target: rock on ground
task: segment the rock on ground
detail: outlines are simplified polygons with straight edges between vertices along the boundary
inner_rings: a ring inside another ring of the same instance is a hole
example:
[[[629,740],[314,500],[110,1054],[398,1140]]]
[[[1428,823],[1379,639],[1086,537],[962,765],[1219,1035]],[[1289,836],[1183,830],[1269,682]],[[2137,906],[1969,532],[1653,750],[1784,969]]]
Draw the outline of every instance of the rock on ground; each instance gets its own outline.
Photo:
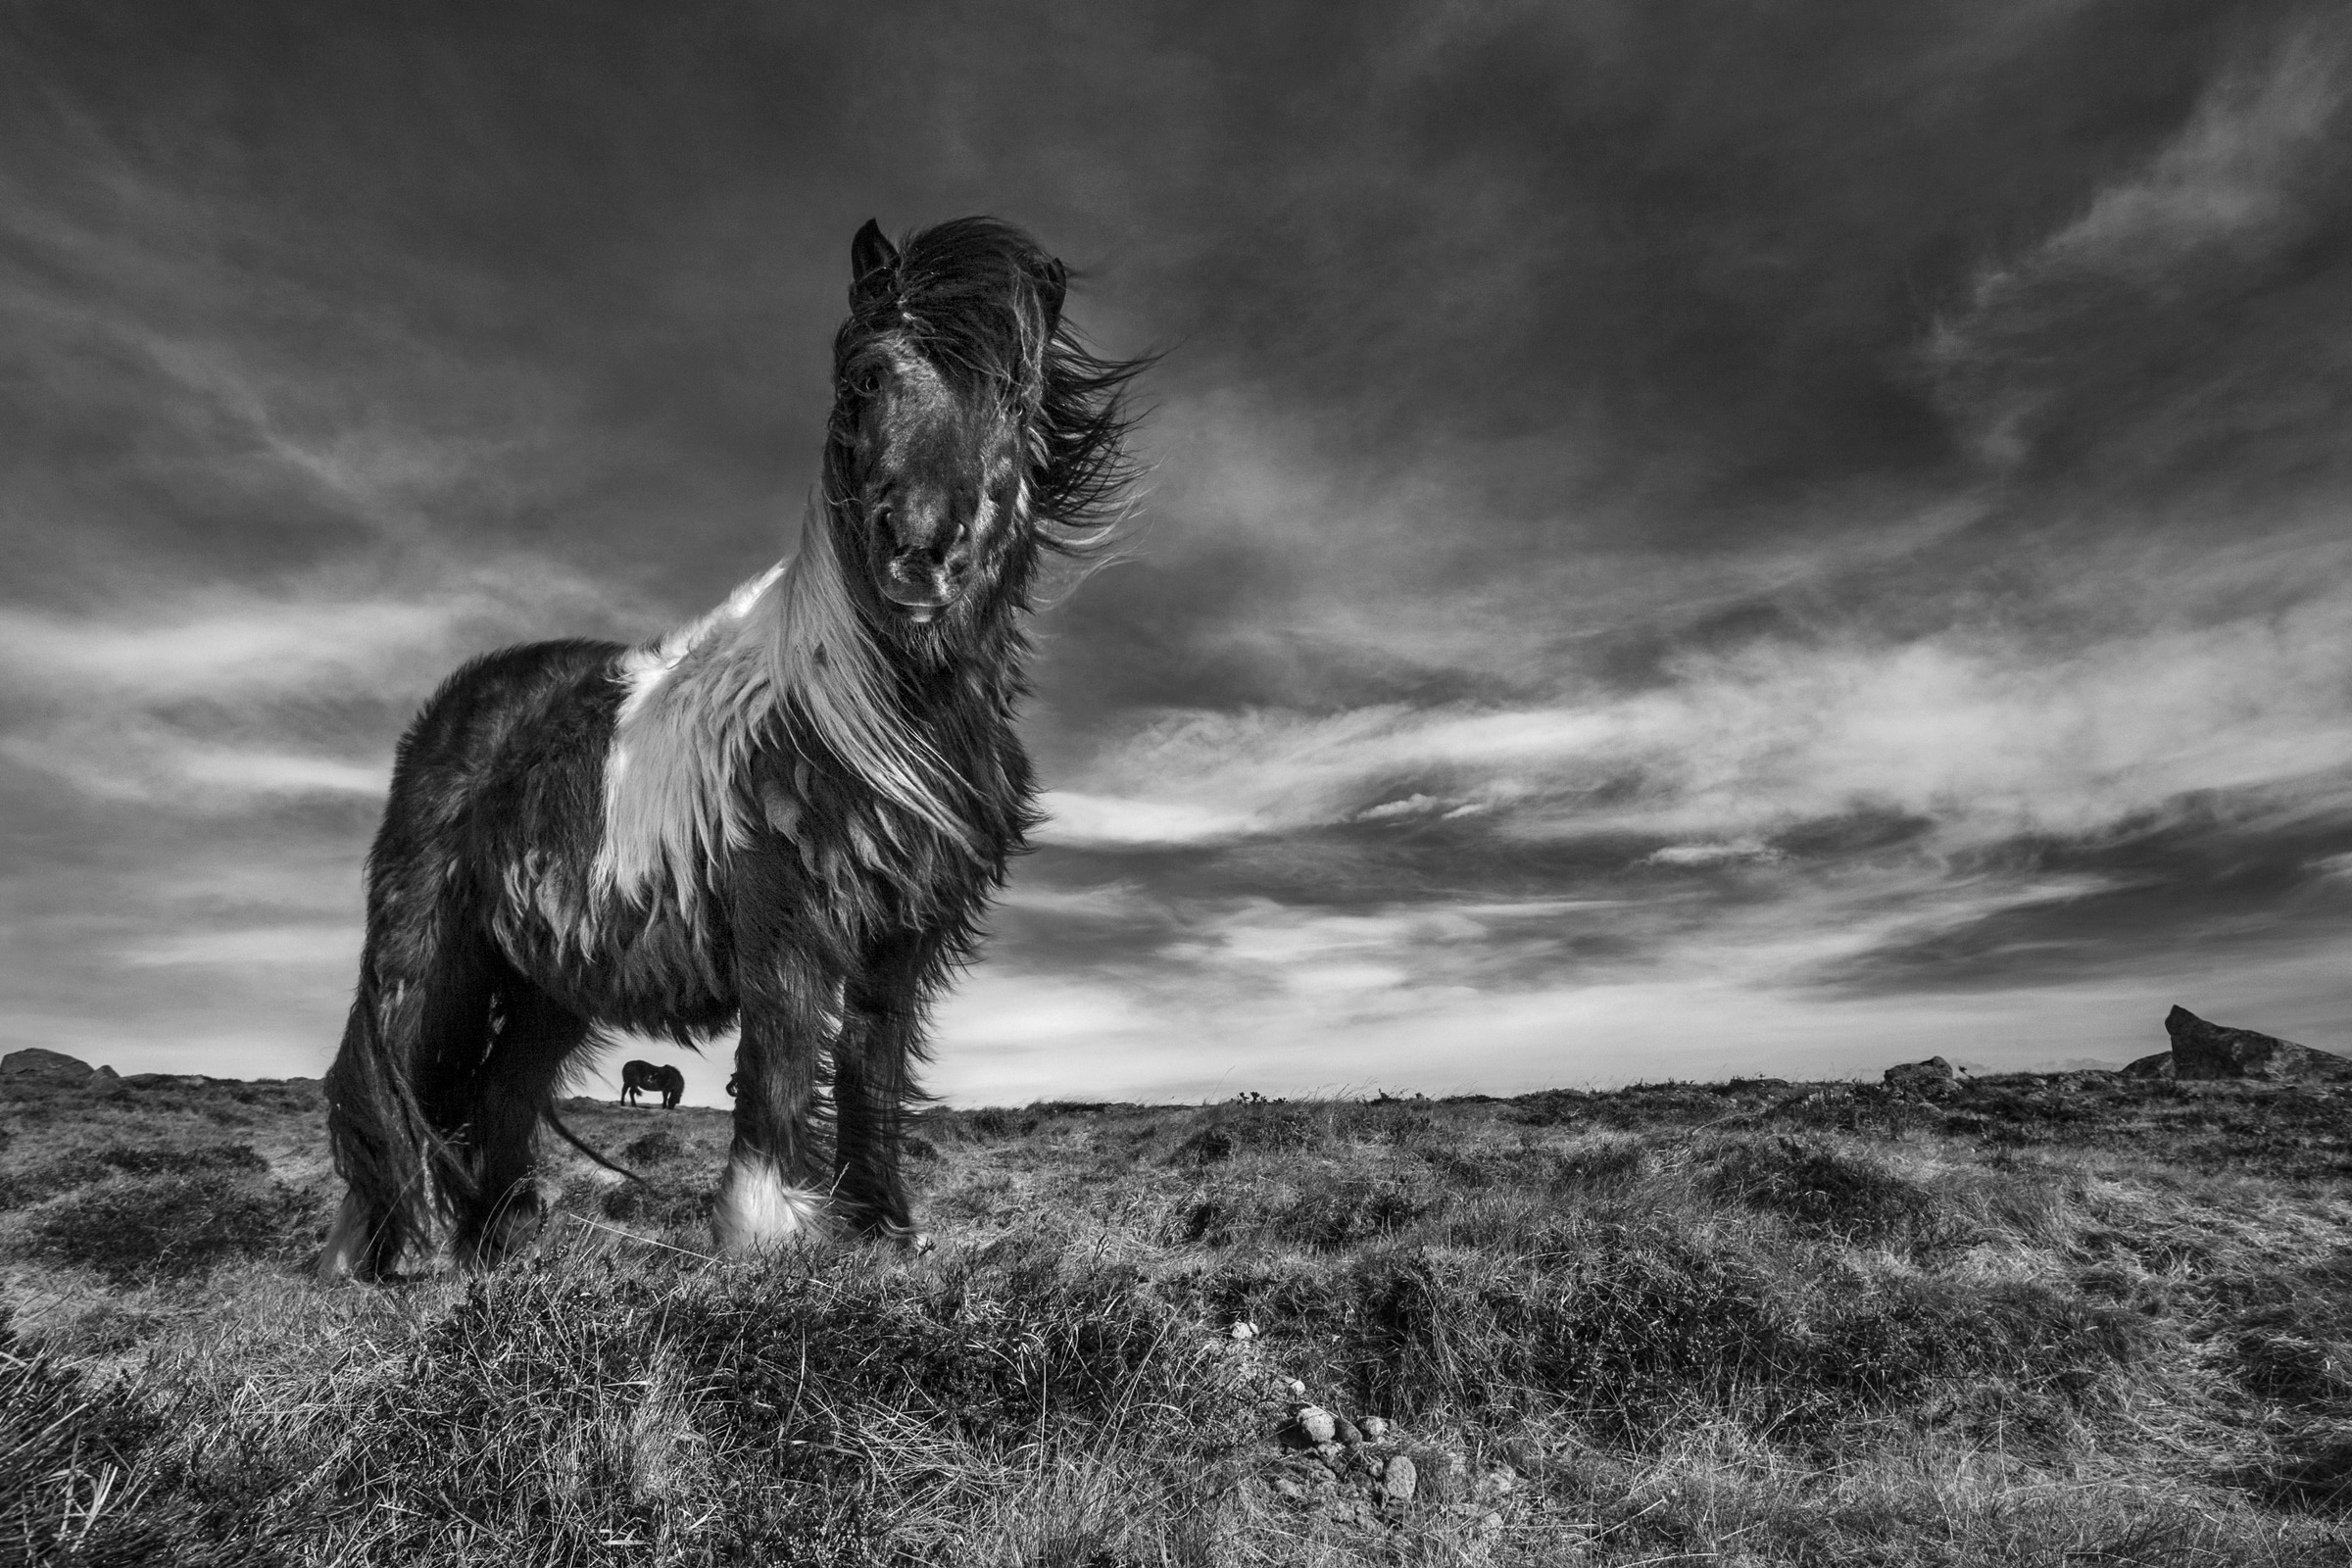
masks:
[[[1940,1055],[1917,1062],[1903,1063],[1885,1069],[1884,1080],[1887,1086],[1935,1098],[1952,1092],[1956,1081],[1954,1068]]]
[[[2128,1075],[2203,1081],[2248,1079],[2278,1082],[2352,1080],[2352,1059],[2250,1030],[2212,1023],[2176,1004],[2164,1021],[2173,1046],[2171,1052],[2135,1060],[2124,1069]]]
[[[93,1068],[87,1063],[65,1054],[40,1048],[27,1048],[0,1056],[0,1076],[16,1082],[62,1087],[80,1087],[99,1075],[111,1080],[116,1076],[111,1068]]]

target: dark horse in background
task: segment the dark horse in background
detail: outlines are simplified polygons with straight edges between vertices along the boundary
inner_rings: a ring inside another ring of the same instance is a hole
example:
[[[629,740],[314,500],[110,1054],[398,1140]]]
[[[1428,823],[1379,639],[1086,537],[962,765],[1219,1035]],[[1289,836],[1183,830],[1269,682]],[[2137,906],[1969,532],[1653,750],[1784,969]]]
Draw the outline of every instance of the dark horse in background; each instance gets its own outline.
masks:
[[[851,317],[837,335],[822,485],[796,553],[698,621],[647,646],[565,640],[508,649],[468,663],[435,694],[400,744],[386,815],[368,861],[368,926],[356,1000],[327,1086],[331,1148],[349,1189],[318,1264],[321,1278],[382,1274],[446,1238],[467,1261],[487,1265],[532,1236],[545,1201],[533,1177],[535,1133],[592,1029],[635,1029],[693,1046],[739,1022],[734,1136],[712,1221],[722,1248],[738,1251],[839,1226],[919,1246],[898,1167],[929,1004],[978,946],[980,918],[1036,817],[1031,765],[1012,726],[1030,650],[1023,624],[1047,554],[1080,555],[1108,534],[1130,477],[1122,389],[1145,363],[1091,356],[1061,319],[1067,271],[1017,227],[978,217],[943,223],[893,246],[870,221],[852,242]]]
[[[659,1064],[633,1059],[622,1063],[622,1102],[636,1105],[640,1094],[649,1091],[661,1094],[662,1109],[675,1109],[686,1088],[682,1071],[673,1064]]]

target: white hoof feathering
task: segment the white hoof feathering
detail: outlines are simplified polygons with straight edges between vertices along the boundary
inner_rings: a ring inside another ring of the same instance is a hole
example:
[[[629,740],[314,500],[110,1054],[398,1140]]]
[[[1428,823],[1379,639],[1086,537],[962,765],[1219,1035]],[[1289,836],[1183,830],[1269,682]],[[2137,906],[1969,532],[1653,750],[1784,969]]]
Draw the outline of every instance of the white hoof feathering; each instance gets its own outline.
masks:
[[[731,1160],[721,1184],[713,1219],[717,1242],[723,1251],[742,1252],[794,1241],[818,1239],[829,1229],[829,1212],[822,1193],[787,1184],[778,1172],[765,1164],[737,1159]]]

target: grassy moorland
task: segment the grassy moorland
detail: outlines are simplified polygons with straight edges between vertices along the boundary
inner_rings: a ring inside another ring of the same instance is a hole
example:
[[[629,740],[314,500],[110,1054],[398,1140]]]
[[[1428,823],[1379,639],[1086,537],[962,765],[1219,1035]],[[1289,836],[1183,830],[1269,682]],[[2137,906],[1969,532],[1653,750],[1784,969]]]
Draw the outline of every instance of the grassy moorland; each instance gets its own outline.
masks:
[[[912,1162],[938,1250],[918,1259],[848,1246],[737,1264],[707,1260],[699,1211],[726,1134],[720,1113],[570,1105],[572,1126],[649,1177],[626,1187],[563,1152],[561,1209],[537,1257],[498,1274],[322,1292],[302,1273],[330,1202],[316,1085],[133,1082],[0,1101],[0,1560],[89,1564],[864,1563],[1113,1565],[1298,1563],[2330,1564],[2352,1554],[2352,1091],[2144,1082],[2078,1074],[1979,1080],[1936,1102],[1870,1085],[1675,1085],[1493,1101],[1035,1106],[930,1116]],[[1309,1448],[1294,1415],[1307,1401],[1340,1418],[1339,1441]]]

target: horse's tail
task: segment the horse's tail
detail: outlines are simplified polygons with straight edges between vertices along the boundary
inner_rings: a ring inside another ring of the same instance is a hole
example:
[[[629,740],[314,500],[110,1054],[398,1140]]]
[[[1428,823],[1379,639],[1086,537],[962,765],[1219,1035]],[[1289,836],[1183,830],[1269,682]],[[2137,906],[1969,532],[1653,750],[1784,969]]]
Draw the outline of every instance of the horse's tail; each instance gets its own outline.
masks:
[[[634,1183],[646,1185],[646,1178],[639,1173],[617,1164],[577,1137],[559,1117],[550,1104],[542,1110],[543,1119],[562,1139],[595,1163]]]
[[[348,1020],[342,1047],[324,1081],[328,1139],[335,1168],[350,1189],[319,1266],[322,1277],[388,1275],[411,1247],[426,1247],[451,1214],[456,1198],[469,1190],[469,1176],[461,1153],[433,1124],[420,1099],[416,1077],[428,1064],[412,1060],[415,1029],[401,1027],[402,997],[386,994],[372,976],[364,976]]]

